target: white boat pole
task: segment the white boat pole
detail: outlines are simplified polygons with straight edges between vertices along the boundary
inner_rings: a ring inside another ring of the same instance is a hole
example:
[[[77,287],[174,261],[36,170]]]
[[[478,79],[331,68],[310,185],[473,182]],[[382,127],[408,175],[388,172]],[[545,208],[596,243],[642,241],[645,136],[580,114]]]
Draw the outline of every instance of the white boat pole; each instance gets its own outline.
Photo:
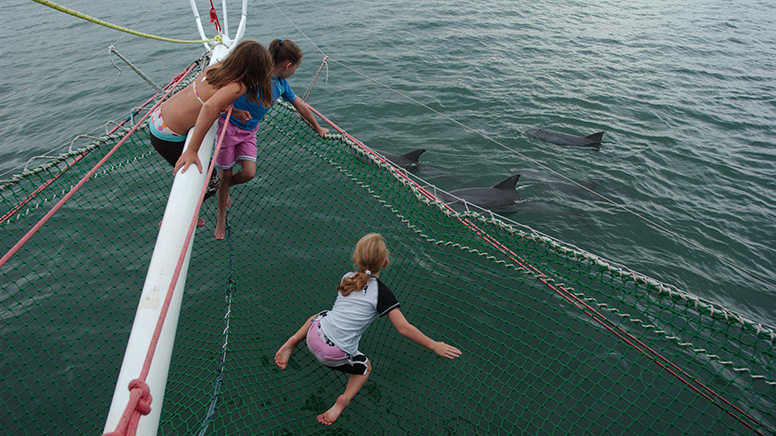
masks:
[[[210,39],[205,35],[204,30],[202,26],[201,19],[194,0],[189,0],[192,11],[194,15],[196,25],[201,38],[201,39],[206,40]],[[206,41],[204,43],[206,50],[211,50],[211,48]]]
[[[227,13],[226,0],[222,0],[222,14],[223,20],[222,33],[225,35],[229,35],[228,17]]]
[[[247,17],[247,0],[243,0],[242,5],[241,17],[237,32],[235,33],[234,41],[237,42],[241,40],[245,32]]]
[[[129,401],[129,382],[140,376],[149,345],[177,263],[204,184],[216,139],[217,122],[213,123],[203,140],[198,156],[204,167],[202,174],[192,165],[184,174],[179,173],[175,176],[140,299],[107,419],[103,432],[114,432]],[[151,414],[140,417],[137,435],[153,435],[157,433],[179,314],[193,243],[192,236],[161,332],[146,381],[152,394]],[[213,48],[210,64],[224,59],[229,52],[226,46],[219,44]],[[186,146],[191,138],[192,128],[187,136]]]

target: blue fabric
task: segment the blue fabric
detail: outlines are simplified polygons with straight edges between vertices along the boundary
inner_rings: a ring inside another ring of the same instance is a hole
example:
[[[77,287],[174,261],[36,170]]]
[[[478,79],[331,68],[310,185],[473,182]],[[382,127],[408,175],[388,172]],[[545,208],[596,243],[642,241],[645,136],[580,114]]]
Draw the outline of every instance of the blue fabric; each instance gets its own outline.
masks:
[[[245,130],[254,130],[270,108],[264,107],[260,104],[253,103],[248,101],[247,94],[244,94],[234,101],[233,105],[235,109],[245,110],[250,112],[252,119],[246,122],[242,122],[231,115],[229,122]],[[286,79],[280,79],[272,77],[273,102],[280,97],[289,102],[291,102],[296,99],[296,96],[288,83]],[[257,96],[260,102],[262,96]]]
[[[158,107],[151,115],[148,119],[148,127],[151,135],[163,141],[178,143],[179,142],[185,142],[187,135],[180,135],[173,132],[168,128],[166,126],[161,118],[160,108]]]

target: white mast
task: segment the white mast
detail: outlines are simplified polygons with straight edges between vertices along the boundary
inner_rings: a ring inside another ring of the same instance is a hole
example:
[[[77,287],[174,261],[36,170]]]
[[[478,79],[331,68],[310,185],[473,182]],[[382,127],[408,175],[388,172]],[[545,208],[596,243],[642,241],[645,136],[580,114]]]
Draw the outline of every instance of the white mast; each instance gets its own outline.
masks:
[[[206,170],[200,173],[195,166],[183,173],[175,176],[138,306],[105,426],[104,432],[115,431],[129,400],[128,383],[140,375],[148,348],[177,263],[185,241],[189,226],[198,202],[202,186],[206,183]],[[161,332],[146,381],[152,396],[151,413],[139,419],[137,435],[153,435],[157,433],[181,304],[193,242],[192,236]],[[233,42],[224,34],[224,44],[216,42],[212,48],[206,43],[207,50],[212,51],[210,65],[225,58],[244,33],[247,7],[247,0],[243,0],[243,11],[238,32]],[[198,156],[206,168],[210,162],[216,139],[217,122],[213,123],[202,142]],[[206,39],[194,1],[190,0],[201,39]],[[191,139],[192,128],[186,138],[186,147]]]

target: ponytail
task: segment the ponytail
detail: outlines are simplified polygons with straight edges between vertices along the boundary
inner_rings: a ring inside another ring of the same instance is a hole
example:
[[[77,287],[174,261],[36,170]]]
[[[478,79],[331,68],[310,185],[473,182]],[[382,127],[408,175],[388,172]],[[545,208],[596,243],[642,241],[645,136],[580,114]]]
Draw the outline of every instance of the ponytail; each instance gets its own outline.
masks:
[[[338,286],[338,290],[343,296],[347,297],[351,293],[355,291],[364,289],[371,276],[363,272],[358,272],[353,276],[348,278],[344,278]]]
[[[275,39],[269,45],[268,50],[272,57],[274,64],[277,65],[287,61],[295,65],[302,61],[302,50],[293,41],[289,40]]]
[[[377,274],[384,265],[388,257],[388,251],[382,236],[376,233],[370,233],[360,239],[356,245],[353,255],[354,265],[356,269],[356,273],[351,277],[347,277],[343,279],[336,289],[345,297],[355,291],[364,289],[373,274]]]

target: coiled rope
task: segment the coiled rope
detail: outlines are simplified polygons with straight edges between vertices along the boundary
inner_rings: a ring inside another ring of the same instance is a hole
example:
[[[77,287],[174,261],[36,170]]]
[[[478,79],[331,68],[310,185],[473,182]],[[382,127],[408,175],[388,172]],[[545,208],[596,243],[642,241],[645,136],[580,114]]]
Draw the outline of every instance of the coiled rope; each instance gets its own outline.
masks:
[[[186,40],[176,39],[159,36],[137,31],[121,26],[116,25],[82,13],[55,3],[47,0],[31,0],[37,3],[82,19],[99,25],[141,37],[167,42],[183,44],[197,44],[216,41],[221,42],[222,38],[220,34],[210,39],[202,40]]]

